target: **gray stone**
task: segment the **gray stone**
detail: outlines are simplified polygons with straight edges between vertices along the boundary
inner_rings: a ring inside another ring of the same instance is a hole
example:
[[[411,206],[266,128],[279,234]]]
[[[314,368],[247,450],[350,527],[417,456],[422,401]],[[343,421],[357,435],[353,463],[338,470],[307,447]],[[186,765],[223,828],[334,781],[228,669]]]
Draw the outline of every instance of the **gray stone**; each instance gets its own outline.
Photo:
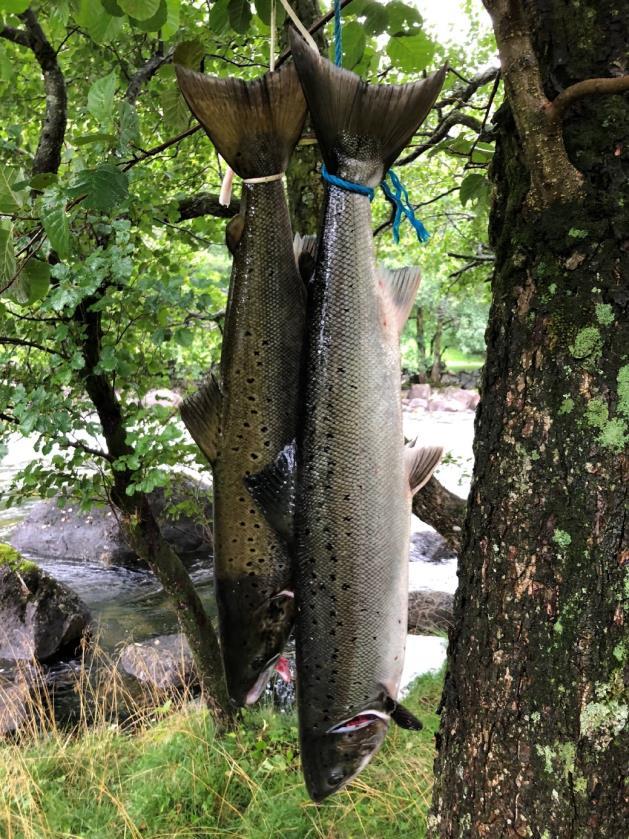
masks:
[[[408,392],[408,397],[410,400],[417,399],[429,399],[431,395],[431,386],[428,384],[412,384]]]
[[[126,564],[139,561],[126,542],[116,514],[108,507],[94,509],[88,513],[81,512],[74,506],[60,507],[56,498],[36,504],[25,519],[8,539],[17,550],[52,558],[73,558],[93,561],[98,559],[108,564]],[[159,521],[164,537],[179,555],[211,553],[211,539],[209,528],[212,518],[211,491],[206,484],[186,479],[177,481],[168,499],[162,488],[150,494],[150,504]],[[208,528],[186,515],[169,516],[169,510],[182,501],[189,501],[202,510],[202,516],[208,523]]]
[[[448,545],[441,535],[434,531],[430,530],[424,530],[412,534],[410,548],[410,560],[413,562],[419,561],[438,562],[442,562],[457,558],[456,554]]]
[[[193,657],[187,641],[182,634],[160,636],[141,643],[132,643],[123,649],[120,659],[120,665],[125,672],[141,681],[161,690],[179,688],[194,683],[196,679]]]
[[[65,650],[77,645],[89,623],[89,613],[87,607],[74,592],[64,585],[54,580],[32,563],[4,561],[0,566],[0,658],[17,661],[34,659],[44,661],[60,655]]]
[[[408,629],[421,634],[433,634],[439,631],[447,631],[452,625],[454,596],[446,592],[421,590],[410,592],[408,606]]]

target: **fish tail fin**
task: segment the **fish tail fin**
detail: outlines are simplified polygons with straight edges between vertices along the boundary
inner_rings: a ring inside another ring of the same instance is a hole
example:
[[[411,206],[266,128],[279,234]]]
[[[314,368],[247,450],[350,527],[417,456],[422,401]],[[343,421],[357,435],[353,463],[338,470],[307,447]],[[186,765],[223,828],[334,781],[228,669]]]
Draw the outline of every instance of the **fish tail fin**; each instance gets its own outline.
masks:
[[[292,51],[326,167],[329,173],[369,186],[376,187],[428,114],[443,84],[446,68],[444,67],[418,82],[401,85],[368,85],[356,74],[336,66],[310,49],[302,38],[292,30],[289,34]]]
[[[389,269],[382,266],[378,266],[379,273],[388,288],[390,296],[396,312],[400,332],[402,331],[410,313],[421,282],[421,273],[419,267],[407,267],[396,269]]]
[[[291,154],[301,134],[306,114],[306,105],[295,67],[291,63],[249,82],[234,78],[222,78],[202,74],[180,65],[176,65],[177,80],[182,93],[189,107],[229,166],[242,178],[263,177],[285,172]]]
[[[301,277],[307,288],[314,274],[318,245],[318,238],[314,235],[301,235],[297,233],[294,237],[294,253]]]

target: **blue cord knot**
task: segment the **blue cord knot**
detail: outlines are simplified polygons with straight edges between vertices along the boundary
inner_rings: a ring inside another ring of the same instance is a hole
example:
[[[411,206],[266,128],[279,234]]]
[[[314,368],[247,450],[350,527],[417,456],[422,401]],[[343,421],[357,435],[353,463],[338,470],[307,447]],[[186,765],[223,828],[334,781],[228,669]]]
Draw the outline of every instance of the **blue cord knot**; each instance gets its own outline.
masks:
[[[426,242],[429,238],[429,234],[423,224],[415,215],[407,189],[403,185],[393,170],[389,170],[380,185],[384,193],[395,204],[395,214],[392,226],[394,242],[399,243],[399,230],[403,217],[407,218],[415,230],[420,242]],[[338,176],[330,174],[323,163],[321,170],[321,174],[324,180],[333,185],[345,190],[367,196],[371,202],[376,194],[374,188],[344,179]],[[391,180],[392,189],[387,183],[387,177]]]

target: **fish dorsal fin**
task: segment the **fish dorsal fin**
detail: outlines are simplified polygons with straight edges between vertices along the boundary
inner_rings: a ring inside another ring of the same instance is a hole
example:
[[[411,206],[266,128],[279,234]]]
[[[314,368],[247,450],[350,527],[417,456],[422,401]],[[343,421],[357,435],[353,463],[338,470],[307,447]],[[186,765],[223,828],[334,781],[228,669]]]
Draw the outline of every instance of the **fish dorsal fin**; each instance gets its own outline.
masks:
[[[314,235],[305,235],[295,234],[294,239],[294,249],[295,257],[304,285],[308,286],[314,274],[317,251],[318,238]]]
[[[273,463],[268,465],[258,472],[245,478],[245,483],[248,490],[260,508],[268,522],[289,547],[294,546],[294,519],[296,468],[295,443],[293,442],[282,449]]]
[[[290,45],[307,101],[313,125],[328,172],[372,187],[376,187],[428,114],[443,84],[445,77],[445,67],[417,82],[401,85],[369,85],[354,73],[336,66],[310,49],[301,36],[289,29]]]
[[[205,383],[194,393],[185,398],[180,406],[181,417],[189,432],[202,452],[211,464],[215,463],[218,455],[222,401],[222,395],[219,384],[215,376],[211,375]]]
[[[405,456],[410,487],[413,495],[424,486],[429,480],[440,461],[443,454],[443,448],[439,447],[422,447],[415,445],[411,446],[407,446],[405,450]]]
[[[187,104],[229,166],[242,178],[250,178],[274,175],[285,171],[291,154],[301,134],[306,114],[306,105],[294,64],[288,63],[276,71],[271,71],[252,81],[246,81],[236,78],[222,78],[203,74],[176,64],[177,81]]]
[[[401,333],[411,311],[421,280],[420,268],[412,266],[395,269],[389,269],[383,266],[378,266],[378,271],[388,290],[397,315],[399,329]]]
[[[391,697],[387,696],[385,702],[385,710],[393,721],[400,727],[409,730],[413,730],[417,731],[423,728],[422,722],[418,719],[406,708]]]

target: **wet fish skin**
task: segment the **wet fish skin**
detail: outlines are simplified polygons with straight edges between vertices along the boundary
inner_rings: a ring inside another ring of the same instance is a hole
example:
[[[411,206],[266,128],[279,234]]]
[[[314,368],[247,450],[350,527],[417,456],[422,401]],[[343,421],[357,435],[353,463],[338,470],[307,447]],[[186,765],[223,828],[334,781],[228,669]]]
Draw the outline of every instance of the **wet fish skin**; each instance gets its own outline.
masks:
[[[388,277],[376,269],[369,198],[328,184],[315,275],[310,287],[303,424],[298,442],[299,460],[296,501],[297,557],[295,567],[297,671],[302,765],[308,791],[315,801],[323,800],[358,774],[384,741],[390,717],[398,715],[395,704],[404,660],[408,587],[408,554],[411,495],[410,475],[418,455],[404,450],[400,398],[399,333],[417,288],[418,273]],[[295,36],[291,45],[328,171],[350,181],[375,187],[431,107],[443,81],[443,72],[417,85],[368,87],[355,76],[310,53]],[[427,459],[427,469],[439,457],[437,450]]]
[[[189,398],[182,407],[183,420],[212,462],[214,482],[214,512],[215,586],[219,617],[219,631],[228,688],[232,700],[239,705],[252,704],[262,693],[274,664],[282,650],[293,623],[292,571],[287,544],[266,521],[246,488],[245,479],[272,463],[277,451],[295,438],[305,311],[305,290],[295,260],[287,202],[282,180],[243,185],[244,217],[230,243],[234,259],[224,327],[219,386]],[[244,178],[274,175],[284,170],[303,125],[306,107],[292,66],[288,66],[248,84],[232,79],[215,79],[178,68],[178,77],[184,96],[227,162]]]

